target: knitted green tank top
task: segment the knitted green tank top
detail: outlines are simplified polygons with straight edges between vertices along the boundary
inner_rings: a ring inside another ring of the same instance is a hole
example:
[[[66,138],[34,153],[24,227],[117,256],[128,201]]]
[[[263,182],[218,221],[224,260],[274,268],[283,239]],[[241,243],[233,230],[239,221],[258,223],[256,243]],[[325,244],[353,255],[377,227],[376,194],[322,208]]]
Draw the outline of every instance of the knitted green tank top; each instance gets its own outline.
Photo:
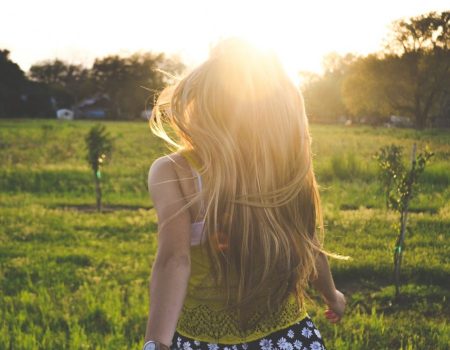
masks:
[[[298,322],[307,316],[306,310],[300,308],[296,297],[292,292],[278,312],[266,315],[252,328],[244,331],[240,329],[237,316],[232,312],[225,309],[225,297],[215,286],[206,249],[203,244],[191,245],[191,272],[186,296],[176,329],[181,335],[201,341],[212,343],[233,344],[252,341],[289,326]],[[182,154],[195,169],[195,162],[188,154]],[[261,316],[257,312],[254,317]]]

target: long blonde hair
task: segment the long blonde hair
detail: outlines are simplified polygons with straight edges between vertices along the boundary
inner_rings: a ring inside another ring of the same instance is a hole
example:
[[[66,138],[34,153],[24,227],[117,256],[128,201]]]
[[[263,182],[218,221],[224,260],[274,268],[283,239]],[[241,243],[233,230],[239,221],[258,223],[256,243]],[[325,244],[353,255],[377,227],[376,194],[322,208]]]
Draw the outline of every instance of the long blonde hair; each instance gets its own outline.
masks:
[[[242,327],[248,325],[250,315],[256,310],[272,312],[278,310],[290,292],[295,292],[302,306],[305,298],[305,292],[309,279],[316,276],[315,257],[322,249],[323,226],[318,188],[312,166],[311,142],[302,94],[283,69],[274,53],[261,51],[238,39],[228,39],[219,44],[211,53],[209,59],[190,73],[175,86],[164,90],[154,107],[150,124],[153,132],[164,139],[178,151],[192,151],[204,183],[203,191],[189,201],[190,206],[202,197],[207,199],[205,218],[206,247],[217,284],[226,292],[228,306],[239,313]],[[174,133],[164,130],[168,123]]]

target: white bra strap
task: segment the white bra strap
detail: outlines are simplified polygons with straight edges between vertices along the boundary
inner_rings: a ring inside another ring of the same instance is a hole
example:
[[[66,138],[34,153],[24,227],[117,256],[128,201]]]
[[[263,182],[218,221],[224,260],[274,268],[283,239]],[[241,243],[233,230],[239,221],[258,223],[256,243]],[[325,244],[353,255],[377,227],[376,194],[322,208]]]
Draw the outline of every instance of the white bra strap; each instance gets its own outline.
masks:
[[[198,188],[199,192],[203,191],[202,190],[202,182],[200,174],[195,170],[194,169],[194,173],[197,178]]]
[[[202,184],[202,180],[200,175],[199,172],[194,169],[192,169],[192,171],[194,175],[197,179],[197,184],[199,193],[200,191],[201,193],[203,188]],[[202,197],[200,205],[200,212],[202,212],[203,214],[204,208],[204,201]]]

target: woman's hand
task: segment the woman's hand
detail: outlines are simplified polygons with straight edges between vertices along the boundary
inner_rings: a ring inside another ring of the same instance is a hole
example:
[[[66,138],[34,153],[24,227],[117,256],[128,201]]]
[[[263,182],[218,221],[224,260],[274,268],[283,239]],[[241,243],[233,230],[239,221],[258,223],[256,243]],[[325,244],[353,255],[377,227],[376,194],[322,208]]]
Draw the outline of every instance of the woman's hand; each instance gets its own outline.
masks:
[[[344,314],[345,309],[346,305],[346,301],[345,297],[343,293],[336,289],[334,294],[335,294],[333,299],[331,300],[325,300],[325,304],[326,303],[328,307],[326,311],[325,312],[325,317],[332,323],[336,323],[340,321]]]

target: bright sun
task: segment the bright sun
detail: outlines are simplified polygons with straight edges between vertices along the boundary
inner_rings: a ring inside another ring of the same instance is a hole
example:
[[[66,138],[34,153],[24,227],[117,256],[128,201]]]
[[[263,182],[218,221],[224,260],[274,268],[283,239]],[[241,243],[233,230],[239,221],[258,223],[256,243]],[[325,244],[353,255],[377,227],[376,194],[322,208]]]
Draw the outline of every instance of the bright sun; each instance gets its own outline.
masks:
[[[217,39],[232,36],[242,37],[260,48],[274,50],[282,62],[287,72],[295,82],[299,83],[299,70],[306,70],[318,72],[321,70],[322,58],[326,52],[322,38],[325,31],[329,31],[329,28],[322,28],[318,23],[317,14],[319,10],[312,5],[297,1],[286,2],[281,0],[276,7],[273,2],[253,1],[240,1],[239,7],[229,6],[220,7],[221,16],[214,16],[215,22],[211,28],[216,28],[215,34]]]

